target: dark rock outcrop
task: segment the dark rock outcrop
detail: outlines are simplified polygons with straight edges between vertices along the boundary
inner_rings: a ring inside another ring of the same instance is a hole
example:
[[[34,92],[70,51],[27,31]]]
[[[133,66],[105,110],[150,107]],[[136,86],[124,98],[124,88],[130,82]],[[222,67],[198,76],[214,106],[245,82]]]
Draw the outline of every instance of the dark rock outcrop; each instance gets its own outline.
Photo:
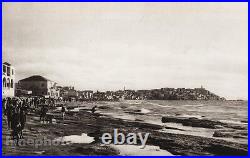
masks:
[[[224,126],[225,126],[225,124],[217,121],[215,121],[204,119],[193,118],[179,117],[180,118],[176,117],[173,117],[169,116],[171,117],[162,117],[162,122],[165,123],[171,122],[172,123],[180,123],[184,126],[198,127],[214,129],[221,128]]]
[[[215,154],[215,155],[232,156],[244,156],[248,155],[248,150],[245,148],[237,146],[238,147],[228,146],[230,145],[220,144],[212,143],[208,145],[210,146],[205,149],[210,152]]]
[[[248,133],[247,132],[247,131],[230,130],[229,130],[218,130],[214,132],[213,137],[217,137],[230,138],[247,138]]]

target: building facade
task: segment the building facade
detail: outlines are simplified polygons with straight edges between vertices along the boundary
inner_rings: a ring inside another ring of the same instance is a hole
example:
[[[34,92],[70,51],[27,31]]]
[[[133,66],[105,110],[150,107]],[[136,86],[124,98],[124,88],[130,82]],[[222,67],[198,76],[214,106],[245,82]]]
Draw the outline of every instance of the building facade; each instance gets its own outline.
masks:
[[[60,97],[62,97],[64,101],[65,100],[69,100],[71,98],[72,99],[73,97],[75,101],[78,97],[78,92],[73,88],[75,87],[68,86],[64,86],[66,87],[61,87],[60,90]]]
[[[27,91],[32,91],[32,96],[43,96],[53,98],[58,98],[59,96],[59,90],[57,89],[56,82],[50,80],[42,76],[36,75],[20,80],[18,84],[19,84],[20,88]]]
[[[6,62],[4,62],[2,66],[2,73],[3,71],[2,78],[2,96],[5,97],[14,97],[15,95],[15,71],[14,67],[10,64]]]
[[[82,91],[78,91],[78,99],[86,101],[89,101],[93,99],[93,91],[91,90],[86,90]]]

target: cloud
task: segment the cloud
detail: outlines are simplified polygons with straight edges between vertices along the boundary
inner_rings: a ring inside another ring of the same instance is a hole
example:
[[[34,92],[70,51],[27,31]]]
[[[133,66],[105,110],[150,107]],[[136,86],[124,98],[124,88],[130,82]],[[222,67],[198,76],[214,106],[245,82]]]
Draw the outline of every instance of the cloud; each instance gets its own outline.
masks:
[[[212,91],[228,98],[247,98],[248,77],[247,40],[247,3],[219,3],[148,3],[134,3],[134,5],[123,3],[98,4],[94,3],[74,3],[67,5],[60,3],[5,3],[3,7],[3,61],[8,61],[16,67],[17,75],[17,80],[36,74],[43,75],[63,85],[72,85],[79,89],[108,90],[116,90],[121,89],[125,86],[131,89],[145,89],[167,87],[188,87],[193,88],[202,85]]]

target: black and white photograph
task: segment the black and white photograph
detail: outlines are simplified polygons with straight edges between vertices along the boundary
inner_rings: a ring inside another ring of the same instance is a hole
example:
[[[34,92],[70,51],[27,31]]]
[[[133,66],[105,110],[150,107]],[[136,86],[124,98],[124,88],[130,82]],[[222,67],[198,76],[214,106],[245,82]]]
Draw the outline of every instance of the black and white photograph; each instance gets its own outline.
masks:
[[[83,156],[87,155],[150,156],[248,156],[248,2],[110,2],[2,2],[2,155],[6,156],[13,155]]]

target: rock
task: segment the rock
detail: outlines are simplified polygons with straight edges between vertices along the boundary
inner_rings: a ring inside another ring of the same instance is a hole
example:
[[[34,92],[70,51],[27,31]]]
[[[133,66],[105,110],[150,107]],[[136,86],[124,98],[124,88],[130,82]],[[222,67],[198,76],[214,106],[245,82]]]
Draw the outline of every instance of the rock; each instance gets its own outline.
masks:
[[[239,125],[231,124],[227,124],[223,126],[229,128],[230,128],[238,130],[247,130],[248,129],[247,126]]]
[[[248,150],[246,148],[240,147],[233,147],[228,145],[222,144],[210,144],[210,146],[206,148],[207,150],[208,151],[217,155],[230,156],[238,155],[239,156],[244,156],[248,155]]]
[[[102,109],[112,109],[108,106],[100,106],[97,108]]]
[[[180,123],[184,126],[198,127],[214,129],[220,128],[224,126],[226,124],[216,121],[215,121],[204,119],[193,118],[179,117],[180,118],[176,117],[162,117],[162,122],[165,123],[169,122],[176,123]]]
[[[232,137],[232,133],[224,131],[215,131],[213,135],[213,137],[222,137],[227,138]]]
[[[241,123],[248,123],[248,120],[241,120]]]
[[[217,130],[219,131],[215,131],[213,135],[213,137],[217,137],[230,138],[247,138],[247,133],[248,135],[247,131],[243,131],[231,130]]]

